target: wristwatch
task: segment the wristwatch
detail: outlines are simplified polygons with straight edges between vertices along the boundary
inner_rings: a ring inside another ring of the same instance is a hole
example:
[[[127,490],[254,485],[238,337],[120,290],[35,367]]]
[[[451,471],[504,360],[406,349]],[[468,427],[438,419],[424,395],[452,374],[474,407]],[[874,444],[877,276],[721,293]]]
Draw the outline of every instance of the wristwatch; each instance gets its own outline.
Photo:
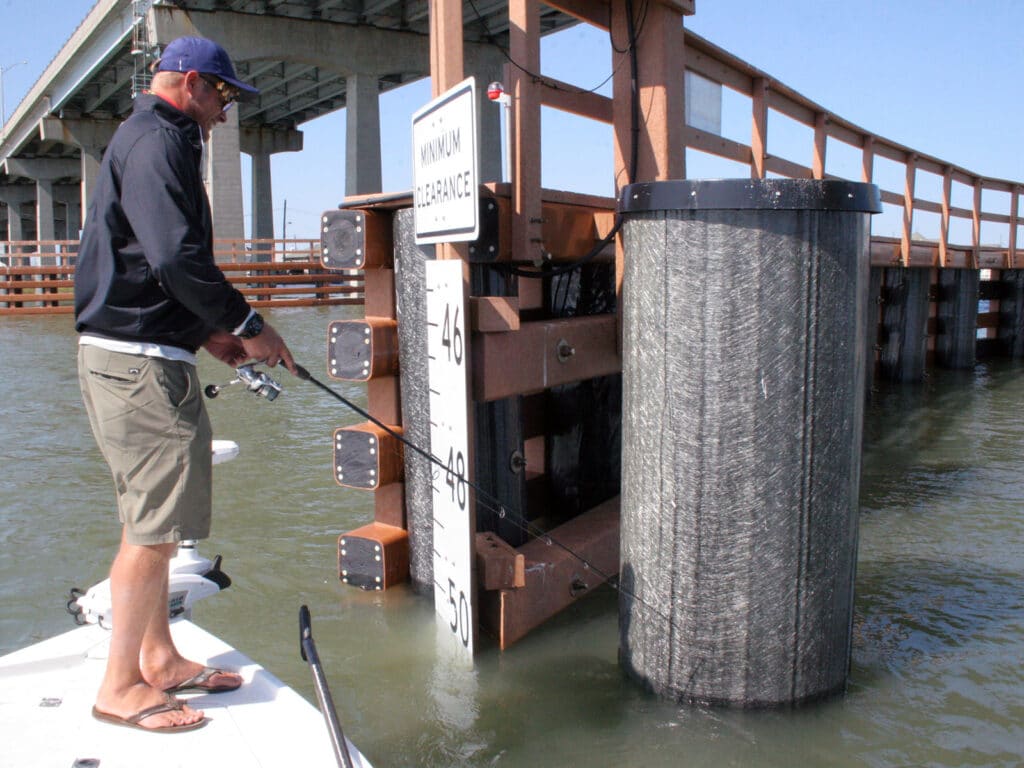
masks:
[[[259,335],[264,330],[264,321],[260,313],[254,312],[247,321],[242,329],[237,335],[243,339],[251,339]]]

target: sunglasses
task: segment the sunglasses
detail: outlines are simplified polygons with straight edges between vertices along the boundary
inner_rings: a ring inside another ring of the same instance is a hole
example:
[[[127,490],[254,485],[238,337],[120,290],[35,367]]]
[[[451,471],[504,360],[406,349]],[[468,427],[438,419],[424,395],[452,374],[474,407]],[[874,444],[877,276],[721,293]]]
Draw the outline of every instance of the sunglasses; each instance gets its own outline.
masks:
[[[236,88],[223,81],[207,75],[199,73],[199,77],[208,85],[216,91],[222,103],[222,112],[226,112],[233,106],[241,92]]]

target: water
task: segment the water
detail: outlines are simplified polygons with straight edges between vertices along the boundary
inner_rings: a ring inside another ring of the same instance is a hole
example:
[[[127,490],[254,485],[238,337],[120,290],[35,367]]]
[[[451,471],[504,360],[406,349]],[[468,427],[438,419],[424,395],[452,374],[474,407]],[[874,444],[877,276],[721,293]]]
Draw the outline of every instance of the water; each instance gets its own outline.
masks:
[[[1020,508],[1024,493],[1024,365],[999,360],[967,373],[935,372],[924,385],[880,389],[867,411],[853,663],[846,696],[793,712],[740,712],[677,706],[646,695],[623,677],[617,664],[617,607],[612,590],[599,591],[504,653],[485,643],[471,669],[453,659],[437,636],[431,599],[402,588],[371,594],[341,586],[336,575],[336,536],[372,519],[371,496],[334,485],[330,446],[334,428],[362,420],[313,387],[281,374],[286,392],[273,404],[233,390],[209,404],[216,436],[239,442],[241,457],[215,469],[215,522],[204,554],[222,553],[234,586],[197,606],[194,620],[241,649],[314,702],[311,677],[298,652],[297,611],[302,602],[310,605],[319,650],[347,733],[378,766],[814,766],[1016,766],[1024,763],[1024,519]],[[71,628],[64,606],[69,586],[85,587],[105,577],[117,540],[112,486],[89,432],[74,371],[75,341],[69,317],[0,319],[0,437],[4,459],[0,476],[0,654]],[[360,308],[274,310],[269,319],[284,333],[299,361],[325,382],[326,330],[329,321],[362,314]],[[199,366],[205,382],[227,382],[230,370],[207,358]],[[363,387],[333,382],[338,391],[363,405]]]

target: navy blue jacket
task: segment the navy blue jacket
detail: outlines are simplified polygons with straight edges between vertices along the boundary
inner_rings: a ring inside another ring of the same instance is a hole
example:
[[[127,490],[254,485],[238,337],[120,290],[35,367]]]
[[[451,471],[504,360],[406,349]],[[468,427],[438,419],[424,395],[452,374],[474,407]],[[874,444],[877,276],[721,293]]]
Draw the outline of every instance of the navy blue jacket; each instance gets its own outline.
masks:
[[[136,97],[133,114],[119,127],[103,157],[80,246],[75,275],[75,329],[115,339],[166,344],[196,351],[215,328],[232,330],[243,322],[250,310],[244,296],[229,283],[213,259],[211,211],[201,176],[201,129],[193,119],[159,97],[147,94]]]

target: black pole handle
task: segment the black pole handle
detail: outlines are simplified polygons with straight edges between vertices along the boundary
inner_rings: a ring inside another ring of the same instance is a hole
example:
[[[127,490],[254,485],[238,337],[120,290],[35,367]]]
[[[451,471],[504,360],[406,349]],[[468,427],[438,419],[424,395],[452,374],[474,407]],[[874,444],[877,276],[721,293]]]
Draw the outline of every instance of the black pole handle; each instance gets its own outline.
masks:
[[[299,613],[300,637],[300,650],[303,660],[308,662],[312,671],[318,700],[329,731],[336,759],[340,768],[353,768],[346,741],[337,716],[335,706],[321,665],[312,634],[310,611],[306,605],[301,605]]]

